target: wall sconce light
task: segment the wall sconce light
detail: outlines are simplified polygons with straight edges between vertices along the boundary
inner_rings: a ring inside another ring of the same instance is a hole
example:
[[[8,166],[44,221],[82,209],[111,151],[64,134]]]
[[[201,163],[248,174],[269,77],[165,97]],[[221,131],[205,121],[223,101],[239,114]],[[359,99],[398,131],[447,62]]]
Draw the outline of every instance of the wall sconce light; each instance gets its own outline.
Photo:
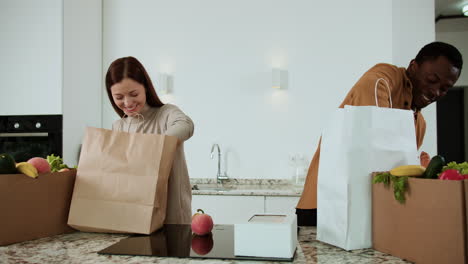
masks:
[[[282,70],[278,68],[273,68],[272,71],[272,88],[277,89],[285,89],[287,88],[288,80],[288,73],[286,70]]]
[[[277,89],[281,89],[281,70],[276,68],[273,68],[272,73],[272,88]]]
[[[468,4],[462,7],[464,8],[461,10],[463,10],[463,14],[466,16],[468,16]]]
[[[158,78],[156,84],[156,90],[159,95],[163,95],[168,94],[172,92],[173,84],[172,76],[167,74],[162,73],[158,75]]]

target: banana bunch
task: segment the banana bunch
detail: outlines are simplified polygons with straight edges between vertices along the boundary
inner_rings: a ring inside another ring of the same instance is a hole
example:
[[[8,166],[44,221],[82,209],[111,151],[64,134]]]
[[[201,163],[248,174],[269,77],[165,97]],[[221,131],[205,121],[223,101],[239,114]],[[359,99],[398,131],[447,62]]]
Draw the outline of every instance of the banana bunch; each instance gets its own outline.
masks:
[[[27,162],[19,162],[21,163],[17,163],[16,166],[17,171],[18,171],[30,177],[34,178],[38,177],[38,172],[36,168],[31,164]]]
[[[425,167],[418,165],[402,165],[404,166],[399,166],[394,168],[390,170],[390,174],[394,176],[410,176],[417,177],[422,176],[426,169]]]

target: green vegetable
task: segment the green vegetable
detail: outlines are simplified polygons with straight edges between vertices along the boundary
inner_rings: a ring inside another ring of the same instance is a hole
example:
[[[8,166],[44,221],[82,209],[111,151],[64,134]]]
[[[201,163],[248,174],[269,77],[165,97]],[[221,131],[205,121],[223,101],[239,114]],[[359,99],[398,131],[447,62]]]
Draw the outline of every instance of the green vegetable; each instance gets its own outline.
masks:
[[[16,172],[16,167],[14,158],[10,155],[6,153],[2,153],[4,154],[0,154],[0,174],[15,174]]]
[[[390,184],[394,185],[393,186],[394,196],[397,201],[403,204],[405,201],[405,192],[407,191],[408,181],[408,177],[406,176],[394,176],[392,175],[388,172],[384,172],[380,173],[377,173],[373,180],[373,184],[380,183],[384,183],[385,187],[389,188]]]
[[[377,173],[373,179],[373,182],[374,184],[379,183],[384,183],[385,187],[388,187],[390,183],[390,180],[392,176],[389,172],[383,172],[381,173]]]
[[[53,154],[49,155],[48,155],[46,159],[49,164],[51,168],[51,172],[57,172],[62,169],[65,168],[69,168],[65,163],[64,165],[63,160],[60,156],[56,156]]]
[[[423,178],[436,179],[438,178],[438,174],[442,171],[443,167],[446,165],[445,158],[439,155],[437,155],[433,157],[427,167],[423,175]]]
[[[468,162],[458,163],[457,163],[453,161],[451,163],[450,161],[447,165],[442,168],[442,172],[443,172],[449,169],[454,169],[459,171],[461,175],[465,175],[468,174]]]

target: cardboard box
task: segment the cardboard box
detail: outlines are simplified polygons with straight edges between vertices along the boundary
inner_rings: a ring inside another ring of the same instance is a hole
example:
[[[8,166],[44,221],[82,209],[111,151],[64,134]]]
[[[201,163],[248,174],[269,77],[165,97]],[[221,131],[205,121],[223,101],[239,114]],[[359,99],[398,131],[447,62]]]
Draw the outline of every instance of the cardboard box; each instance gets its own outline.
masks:
[[[373,245],[374,249],[407,260],[418,263],[468,263],[467,255],[468,251],[467,232],[468,222],[467,217],[468,195],[468,181],[452,181],[446,180],[410,178],[408,182],[408,193],[404,205],[397,202],[393,195],[393,187],[385,188],[383,184],[372,184],[372,223]]]
[[[70,232],[75,231],[67,225],[68,214],[76,175],[76,170],[72,170],[66,172],[41,174],[38,178],[34,179],[22,174],[0,174],[0,246]]]
[[[269,257],[284,258],[293,258],[297,244],[297,220],[295,215],[255,215],[245,223],[237,224],[234,225],[234,255],[239,256]]]

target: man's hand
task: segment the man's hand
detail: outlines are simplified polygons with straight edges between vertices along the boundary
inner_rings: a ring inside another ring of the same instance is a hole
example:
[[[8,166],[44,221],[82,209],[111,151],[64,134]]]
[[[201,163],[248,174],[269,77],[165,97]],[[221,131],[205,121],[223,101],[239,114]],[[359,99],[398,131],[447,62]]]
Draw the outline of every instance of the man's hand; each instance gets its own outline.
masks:
[[[423,151],[422,151],[420,155],[420,162],[421,166],[425,167],[427,168],[428,164],[429,166],[430,160],[431,159],[429,155],[429,154]]]

